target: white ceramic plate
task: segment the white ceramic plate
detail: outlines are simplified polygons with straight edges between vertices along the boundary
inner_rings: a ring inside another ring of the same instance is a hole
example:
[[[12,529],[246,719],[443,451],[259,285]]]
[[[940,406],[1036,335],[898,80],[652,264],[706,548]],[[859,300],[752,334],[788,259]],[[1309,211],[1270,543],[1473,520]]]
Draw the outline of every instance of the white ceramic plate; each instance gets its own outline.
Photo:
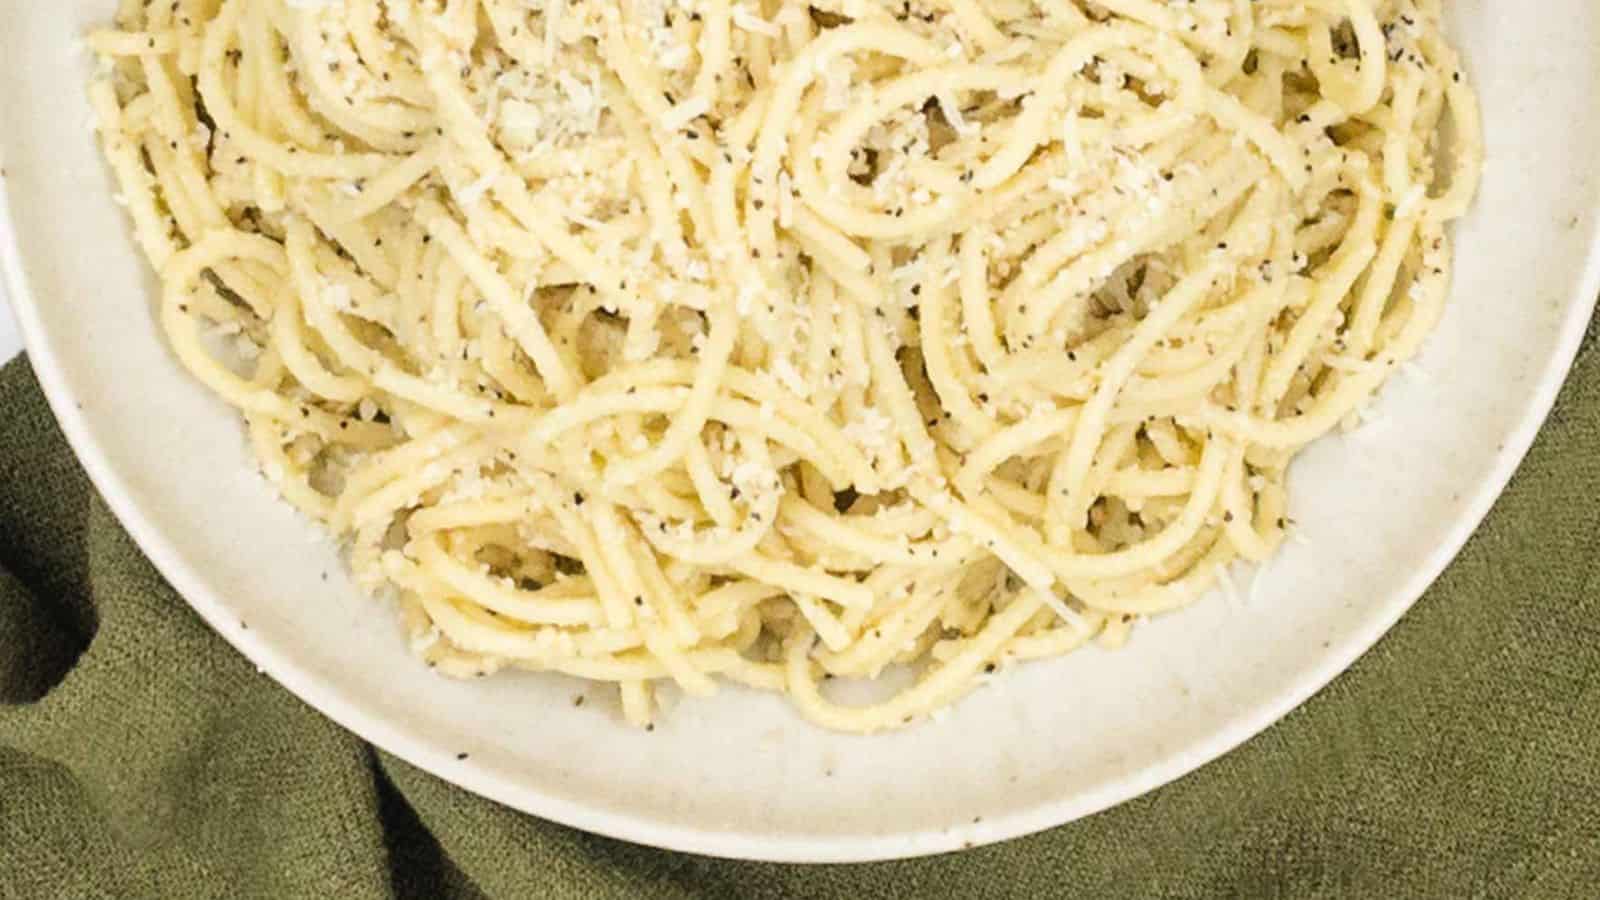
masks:
[[[1293,470],[1294,512],[1310,542],[1288,547],[1245,609],[1217,597],[1141,630],[1123,652],[1089,651],[1021,669],[969,698],[942,721],[871,739],[827,735],[798,719],[781,700],[730,689],[711,700],[681,703],[653,734],[623,727],[607,692],[575,709],[580,684],[553,676],[510,675],[464,685],[435,678],[408,656],[391,612],[357,595],[333,548],[254,477],[236,418],[181,372],[158,337],[150,313],[152,280],[132,244],[90,132],[78,35],[111,12],[112,0],[6,0],[0,30],[0,104],[10,223],[0,221],[6,276],[32,359],[67,435],[106,500],[170,581],[219,632],[291,691],[363,737],[459,785],[540,816],[633,841],[711,854],[779,860],[862,860],[932,853],[1019,835],[1085,816],[1183,775],[1262,730],[1341,672],[1406,610],[1475,528],[1531,442],[1576,350],[1600,281],[1596,250],[1600,125],[1590,96],[1600,82],[1600,6],[1590,0],[1455,0],[1453,19],[1488,120],[1488,171],[1478,208],[1458,231],[1461,253],[1451,310],[1415,372],[1384,392],[1377,425],[1317,444]]]
[[[13,318],[9,310],[9,305],[6,301],[4,289],[0,289],[0,364],[7,362],[14,356],[21,352],[21,337]]]

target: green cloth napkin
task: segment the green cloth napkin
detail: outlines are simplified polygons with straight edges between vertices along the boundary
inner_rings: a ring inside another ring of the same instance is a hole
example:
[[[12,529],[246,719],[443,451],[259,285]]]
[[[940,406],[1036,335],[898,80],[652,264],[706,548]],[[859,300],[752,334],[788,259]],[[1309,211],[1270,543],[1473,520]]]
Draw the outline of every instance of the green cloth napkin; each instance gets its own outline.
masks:
[[[158,576],[92,490],[60,436],[25,361],[0,371],[0,897],[540,898],[1207,897],[1600,897],[1600,360],[1592,325],[1578,366],[1536,448],[1483,528],[1419,605],[1347,674],[1281,723],[1216,763],[1134,802],[1043,834],[944,857],[864,866],[804,867],[719,861],[628,845],[525,816],[465,792],[365,745],[265,678],[205,626]]]

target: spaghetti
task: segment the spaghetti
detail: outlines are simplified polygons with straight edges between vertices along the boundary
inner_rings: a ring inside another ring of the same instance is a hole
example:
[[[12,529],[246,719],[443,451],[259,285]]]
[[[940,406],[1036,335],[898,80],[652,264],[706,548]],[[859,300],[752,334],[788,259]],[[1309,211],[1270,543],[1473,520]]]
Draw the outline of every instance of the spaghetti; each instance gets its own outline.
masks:
[[[90,90],[103,143],[142,248],[161,275],[160,321],[180,362],[241,414],[264,472],[290,502],[344,540],[358,582],[396,598],[412,647],[445,674],[477,677],[510,665],[617,684],[627,719],[649,724],[663,683],[702,696],[728,681],[786,694],[811,721],[854,733],[895,728],[944,708],[1011,662],[1122,642],[1138,618],[1178,608],[1208,590],[1234,561],[1265,562],[1286,535],[1285,470],[1299,448],[1357,417],[1388,375],[1414,354],[1441,314],[1450,265],[1445,225],[1468,208],[1481,158],[1476,105],[1441,29],[1441,0],[627,0],[122,0],[116,27],[90,37],[102,67]],[[826,680],[875,678],[894,665],[915,670],[911,686],[869,706],[839,703]]]

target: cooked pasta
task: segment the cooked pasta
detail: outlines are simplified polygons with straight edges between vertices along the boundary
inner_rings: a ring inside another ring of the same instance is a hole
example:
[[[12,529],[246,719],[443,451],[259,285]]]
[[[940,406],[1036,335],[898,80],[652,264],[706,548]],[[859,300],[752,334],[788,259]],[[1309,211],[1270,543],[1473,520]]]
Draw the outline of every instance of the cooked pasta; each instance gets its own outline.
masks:
[[[102,141],[141,246],[162,279],[159,319],[178,361],[243,416],[254,455],[282,496],[342,540],[359,584],[396,602],[412,648],[442,673],[467,678],[514,666],[616,684],[627,720],[649,725],[663,684],[699,697],[730,681],[783,695],[825,728],[872,733],[937,713],[1011,663],[1124,641],[1136,621],[1196,600],[1236,562],[1268,561],[1288,530],[1285,471],[1302,446],[1359,418],[1376,389],[1417,351],[1442,312],[1451,260],[1446,225],[1469,207],[1480,162],[1478,109],[1441,27],[1442,0],[452,0],[122,0],[115,27],[89,37],[102,66],[90,89]],[[875,679],[893,666],[911,670],[908,686],[865,706],[841,702],[828,679]]]

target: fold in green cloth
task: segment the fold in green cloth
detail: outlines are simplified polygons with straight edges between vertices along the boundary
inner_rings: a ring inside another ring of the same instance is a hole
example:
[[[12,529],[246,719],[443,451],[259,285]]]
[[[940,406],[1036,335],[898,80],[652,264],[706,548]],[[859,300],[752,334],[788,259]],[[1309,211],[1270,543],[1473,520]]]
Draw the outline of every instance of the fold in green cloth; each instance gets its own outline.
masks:
[[[932,859],[843,867],[805,867],[719,861],[628,845],[522,815],[449,785],[360,742],[264,677],[201,622],[155,572],[97,497],[59,434],[24,360],[0,371],[0,898],[175,897],[899,898],[1102,897],[1592,897],[1600,895],[1600,360],[1592,325],[1577,367],[1536,447],[1484,526],[1432,590],[1375,649],[1298,712],[1220,761],[1134,802],[1033,837]]]

